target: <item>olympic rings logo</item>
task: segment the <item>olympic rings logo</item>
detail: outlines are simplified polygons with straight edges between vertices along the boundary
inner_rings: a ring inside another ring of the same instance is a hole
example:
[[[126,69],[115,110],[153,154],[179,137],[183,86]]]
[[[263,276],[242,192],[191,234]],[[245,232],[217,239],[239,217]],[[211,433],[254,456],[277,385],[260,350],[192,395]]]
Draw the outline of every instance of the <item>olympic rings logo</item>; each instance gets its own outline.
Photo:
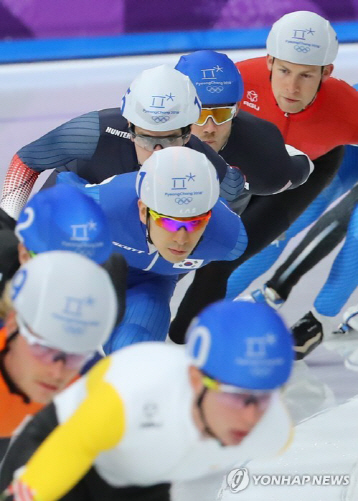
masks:
[[[191,197],[185,197],[181,198],[176,198],[175,201],[178,205],[186,205],[190,203],[194,199]]]
[[[223,86],[207,86],[207,91],[211,93],[219,93],[223,91],[224,90]]]
[[[157,123],[165,123],[171,118],[168,116],[152,116],[151,119]]]
[[[294,48],[297,52],[306,53],[310,52],[310,47],[299,45],[295,45]]]

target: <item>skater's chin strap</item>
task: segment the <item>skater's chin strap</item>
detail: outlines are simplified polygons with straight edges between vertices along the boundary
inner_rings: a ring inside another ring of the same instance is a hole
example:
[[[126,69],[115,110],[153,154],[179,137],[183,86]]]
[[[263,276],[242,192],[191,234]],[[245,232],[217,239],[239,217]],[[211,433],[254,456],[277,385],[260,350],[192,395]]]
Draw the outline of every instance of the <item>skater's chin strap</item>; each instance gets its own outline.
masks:
[[[221,446],[225,446],[224,445],[210,427],[205,416],[204,411],[202,405],[204,398],[207,392],[208,388],[204,387],[198,397],[196,403],[197,407],[199,411],[200,418],[204,426],[203,431],[210,436],[215,439],[219,442]]]

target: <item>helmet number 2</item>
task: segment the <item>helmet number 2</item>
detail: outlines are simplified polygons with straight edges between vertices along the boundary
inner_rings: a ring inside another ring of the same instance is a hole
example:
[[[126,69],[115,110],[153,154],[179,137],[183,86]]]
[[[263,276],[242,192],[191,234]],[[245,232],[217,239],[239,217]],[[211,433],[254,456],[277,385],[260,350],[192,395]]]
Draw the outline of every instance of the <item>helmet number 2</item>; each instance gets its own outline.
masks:
[[[18,223],[15,232],[16,235],[22,243],[24,239],[21,234],[21,231],[26,229],[31,226],[34,220],[35,216],[35,214],[33,208],[29,207],[27,207],[24,211],[24,213],[29,217],[25,221]]]

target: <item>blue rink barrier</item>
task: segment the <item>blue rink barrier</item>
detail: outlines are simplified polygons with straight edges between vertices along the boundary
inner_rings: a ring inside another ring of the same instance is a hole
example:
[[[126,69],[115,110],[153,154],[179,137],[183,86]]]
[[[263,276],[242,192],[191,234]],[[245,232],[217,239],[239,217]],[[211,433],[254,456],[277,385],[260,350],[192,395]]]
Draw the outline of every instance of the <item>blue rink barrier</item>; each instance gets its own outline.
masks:
[[[111,57],[190,52],[201,49],[234,50],[264,48],[269,28],[265,28],[256,28],[221,30],[189,31],[177,32],[161,32],[142,34],[126,34],[108,37],[88,37],[53,39],[0,41],[0,63],[23,63],[45,61]],[[331,23],[337,32],[340,43],[353,43],[358,42],[358,22]]]

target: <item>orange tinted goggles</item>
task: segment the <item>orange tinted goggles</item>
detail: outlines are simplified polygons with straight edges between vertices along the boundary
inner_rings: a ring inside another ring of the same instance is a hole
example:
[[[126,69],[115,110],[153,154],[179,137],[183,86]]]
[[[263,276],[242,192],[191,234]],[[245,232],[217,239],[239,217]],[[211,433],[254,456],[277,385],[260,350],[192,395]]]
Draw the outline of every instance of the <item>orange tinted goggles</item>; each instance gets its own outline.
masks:
[[[179,231],[183,227],[189,232],[197,231],[203,228],[207,223],[210,219],[211,215],[211,211],[202,215],[192,218],[173,218],[160,214],[156,212],[149,208],[149,213],[152,217],[156,224],[160,227],[168,231],[173,232]]]
[[[233,119],[237,110],[236,105],[229,107],[202,108],[201,114],[196,124],[197,125],[202,126],[206,123],[209,118],[213,118],[212,119],[216,125],[220,125]]]

